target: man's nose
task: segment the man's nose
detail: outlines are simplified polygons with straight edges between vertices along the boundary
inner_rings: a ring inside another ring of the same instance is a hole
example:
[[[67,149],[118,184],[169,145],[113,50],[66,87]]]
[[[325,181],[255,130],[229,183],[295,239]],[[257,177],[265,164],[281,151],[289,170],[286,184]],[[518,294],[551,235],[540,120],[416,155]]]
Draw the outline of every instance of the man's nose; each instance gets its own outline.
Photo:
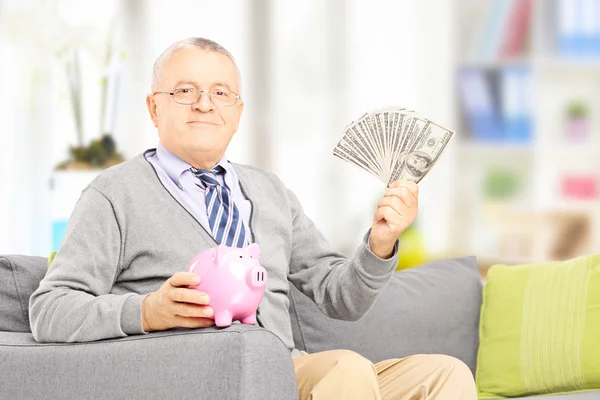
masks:
[[[210,99],[210,96],[208,92],[202,92],[201,91],[199,100],[195,103],[192,104],[192,108],[196,110],[198,110],[202,112],[208,112],[214,109],[214,105]]]

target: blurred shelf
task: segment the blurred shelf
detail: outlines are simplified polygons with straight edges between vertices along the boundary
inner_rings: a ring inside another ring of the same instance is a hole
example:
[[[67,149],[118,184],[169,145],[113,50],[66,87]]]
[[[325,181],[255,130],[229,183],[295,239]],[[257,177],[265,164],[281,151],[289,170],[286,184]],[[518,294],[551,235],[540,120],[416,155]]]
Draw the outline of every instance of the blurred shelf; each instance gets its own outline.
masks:
[[[500,68],[507,66],[526,66],[531,64],[531,60],[528,58],[521,58],[523,59],[500,60],[491,60],[487,61],[481,60],[467,60],[459,62],[457,66],[464,68],[469,68],[473,67],[478,68],[485,68],[489,69]]]
[[[547,202],[540,207],[540,209],[545,210],[556,212],[566,211],[589,212],[596,214],[596,213],[600,213],[600,199],[595,198],[587,199],[574,199],[560,198]]]
[[[513,142],[489,142],[467,141],[459,142],[458,147],[462,153],[466,153],[468,155],[493,156],[520,156],[529,157],[535,148],[531,142],[527,143]]]
[[[579,157],[583,156],[596,158],[600,159],[600,146],[596,144],[576,144],[565,141],[558,141],[554,143],[550,142],[540,144],[537,151],[550,154],[553,153],[557,153],[568,158],[572,155]]]
[[[564,84],[565,80],[576,79],[597,79],[600,72],[600,59],[580,59],[541,58],[535,61],[531,64],[533,68],[537,73],[537,78],[549,84],[548,80],[556,79],[559,75],[561,79],[554,82],[560,84]]]
[[[527,59],[480,61],[462,61],[457,63],[458,68],[474,68],[497,69],[514,66],[528,66],[541,72],[581,72],[600,73],[600,58],[587,58],[575,59],[552,57],[536,57]]]
[[[449,232],[449,242],[456,256],[475,255],[484,283],[490,266],[500,264],[513,266],[544,261],[559,242],[578,254],[580,246],[594,250],[600,248],[600,198],[592,199],[565,198],[561,193],[565,191],[585,194],[600,190],[600,99],[597,95],[600,81],[600,57],[567,57],[555,50],[557,43],[553,18],[553,1],[535,1],[528,33],[528,46],[522,48],[522,57],[510,60],[475,60],[476,55],[503,54],[491,45],[476,47],[470,43],[480,44],[489,39],[486,34],[500,25],[488,26],[483,18],[495,11],[478,1],[474,0],[458,9],[455,26],[457,34],[454,80],[460,100],[454,108],[456,120],[460,122],[462,131],[456,146],[454,165],[460,188],[452,207],[452,228]],[[482,103],[486,107],[493,104],[501,117],[505,99],[509,99],[515,107],[526,104],[531,118],[532,137],[528,143],[482,142],[469,130],[472,114],[466,112],[468,104],[470,111],[477,111],[470,101]],[[488,202],[484,197],[487,174],[495,168],[524,178],[519,184],[518,200],[504,203]],[[587,142],[576,143],[569,140],[565,114],[567,105],[576,98],[588,103],[590,114]],[[506,77],[510,77],[510,67],[524,67],[529,72],[528,95],[513,90],[507,98]],[[573,221],[580,221],[581,214],[589,224],[589,232],[584,239],[572,234]],[[470,94],[476,92],[470,85],[486,86],[481,98],[471,98]],[[470,68],[483,70],[463,75],[461,70]],[[586,185],[597,177],[594,189]],[[472,18],[480,10],[482,18]],[[587,180],[584,184],[578,183],[577,178]]]
[[[600,58],[583,58],[579,59],[573,58],[573,59],[554,57],[540,57],[533,60],[532,65],[536,68],[541,70],[545,69],[554,70],[578,70],[576,71],[589,70],[595,72],[600,72]]]
[[[543,143],[535,142],[524,143],[512,142],[487,142],[467,141],[457,142],[456,146],[462,154],[480,156],[503,157],[532,157],[534,154],[539,155],[551,155],[560,156],[569,159],[575,157],[579,159],[582,157],[592,159],[600,159],[600,144],[593,143],[581,144],[570,143],[566,141],[547,142]]]
[[[553,56],[537,56],[535,57],[507,60],[467,60],[458,62],[458,66],[466,68],[474,67],[483,68],[500,68],[508,66],[531,66],[537,68],[572,69],[598,69],[600,72],[600,57],[578,58],[564,58]]]

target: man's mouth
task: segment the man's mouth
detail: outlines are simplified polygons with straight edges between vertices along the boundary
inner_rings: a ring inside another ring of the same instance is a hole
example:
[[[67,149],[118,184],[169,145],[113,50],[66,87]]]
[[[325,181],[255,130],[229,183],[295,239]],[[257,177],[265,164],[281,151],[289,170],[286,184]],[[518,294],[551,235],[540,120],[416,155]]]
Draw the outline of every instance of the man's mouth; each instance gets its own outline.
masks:
[[[217,126],[217,124],[212,122],[206,121],[190,121],[187,123],[194,125],[204,125]]]

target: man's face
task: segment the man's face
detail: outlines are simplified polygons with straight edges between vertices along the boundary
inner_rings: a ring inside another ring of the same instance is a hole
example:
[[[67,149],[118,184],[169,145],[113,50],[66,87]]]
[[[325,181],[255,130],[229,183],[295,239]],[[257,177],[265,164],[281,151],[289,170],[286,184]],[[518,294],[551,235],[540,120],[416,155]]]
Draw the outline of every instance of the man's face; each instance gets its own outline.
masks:
[[[428,165],[429,164],[427,160],[417,155],[412,154],[414,155],[409,156],[407,160],[407,163],[412,166],[419,171],[424,171],[427,169]]]
[[[243,107],[241,99],[234,105],[228,107],[216,106],[211,102],[208,93],[202,93],[200,100],[192,105],[177,104],[171,96],[163,94],[148,95],[147,104],[154,124],[158,129],[160,140],[165,147],[178,156],[187,160],[205,156],[218,156],[224,153],[233,135],[237,131]],[[224,54],[198,49],[184,49],[174,53],[163,67],[160,82],[155,92],[172,92],[177,89],[187,88],[207,91],[222,90],[232,91],[239,94],[239,85],[237,71],[232,61]]]

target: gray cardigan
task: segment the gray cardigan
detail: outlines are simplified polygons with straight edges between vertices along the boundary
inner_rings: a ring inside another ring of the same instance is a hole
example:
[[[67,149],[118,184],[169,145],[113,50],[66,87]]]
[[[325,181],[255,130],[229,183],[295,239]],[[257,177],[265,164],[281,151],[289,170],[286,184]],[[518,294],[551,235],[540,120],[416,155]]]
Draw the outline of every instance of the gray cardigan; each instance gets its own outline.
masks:
[[[195,218],[176,201],[160,181],[152,166],[141,153],[133,159],[108,169],[91,182],[83,192],[69,220],[65,236],[50,268],[29,302],[30,320],[33,337],[40,342],[82,342],[145,333],[142,327],[141,304],[147,294],[156,290],[174,273],[185,270],[190,260],[201,251],[216,246],[216,242]],[[262,325],[278,336],[291,351],[294,347],[288,305],[289,282],[315,302],[323,313],[335,319],[354,320],[359,318],[369,309],[388,282],[397,263],[397,250],[392,258],[383,260],[372,253],[366,244],[369,232],[351,260],[331,250],[327,241],[303,211],[296,197],[275,175],[250,166],[234,164],[243,191],[252,204],[250,227],[256,242],[261,246],[261,264],[269,273],[265,296],[260,306]]]

